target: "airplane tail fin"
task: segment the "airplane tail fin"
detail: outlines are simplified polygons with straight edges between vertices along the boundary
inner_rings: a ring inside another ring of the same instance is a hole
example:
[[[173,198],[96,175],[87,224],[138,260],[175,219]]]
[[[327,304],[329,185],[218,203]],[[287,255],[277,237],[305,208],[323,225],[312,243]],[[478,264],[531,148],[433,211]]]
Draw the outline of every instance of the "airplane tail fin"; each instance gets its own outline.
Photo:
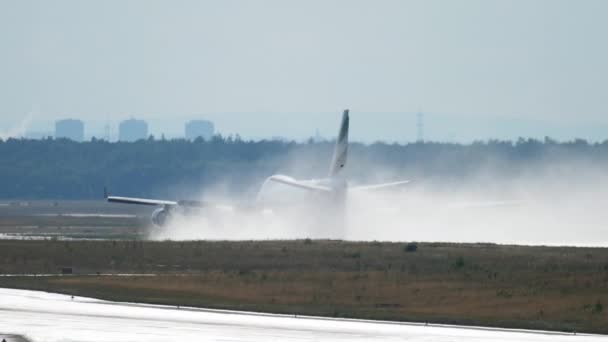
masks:
[[[343,114],[342,121],[340,126],[340,130],[337,138],[334,152],[332,160],[330,167],[329,176],[330,177],[337,175],[346,164],[347,160],[348,150],[349,121],[349,110],[345,109]]]

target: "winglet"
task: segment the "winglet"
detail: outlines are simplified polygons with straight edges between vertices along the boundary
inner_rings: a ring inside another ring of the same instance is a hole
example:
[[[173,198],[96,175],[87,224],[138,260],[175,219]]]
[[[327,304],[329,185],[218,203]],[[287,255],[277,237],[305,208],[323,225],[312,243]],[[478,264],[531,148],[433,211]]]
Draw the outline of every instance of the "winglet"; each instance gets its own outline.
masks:
[[[109,194],[106,186],[104,186],[104,199],[107,199],[109,196]]]

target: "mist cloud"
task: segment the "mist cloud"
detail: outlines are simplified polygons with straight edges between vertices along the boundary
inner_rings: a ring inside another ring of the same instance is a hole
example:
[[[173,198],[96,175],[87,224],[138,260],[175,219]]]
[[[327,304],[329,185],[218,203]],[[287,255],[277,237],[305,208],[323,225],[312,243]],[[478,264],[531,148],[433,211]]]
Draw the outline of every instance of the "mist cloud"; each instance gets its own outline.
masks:
[[[385,182],[410,178],[413,183],[393,191],[363,192],[349,192],[346,211],[346,223],[344,227],[335,226],[325,217],[330,209],[317,206],[318,198],[303,190],[287,188],[279,183],[263,189],[264,207],[245,212],[226,208],[198,215],[176,217],[168,228],[154,230],[149,237],[156,239],[188,240],[193,239],[234,240],[281,239],[340,239],[360,241],[399,241],[480,242],[504,244],[608,246],[608,212],[604,205],[608,192],[605,163],[573,157],[525,164],[505,171],[505,159],[490,160],[466,175],[454,178],[425,177],[423,172],[412,167],[406,172],[392,166],[365,163],[357,166],[357,174],[368,176],[354,178],[351,183]],[[319,162],[315,158],[294,158],[287,169],[296,169],[306,164],[312,171]],[[226,201],[239,202],[239,197],[224,197]],[[204,200],[212,194],[207,190]],[[214,193],[215,198],[223,196]]]

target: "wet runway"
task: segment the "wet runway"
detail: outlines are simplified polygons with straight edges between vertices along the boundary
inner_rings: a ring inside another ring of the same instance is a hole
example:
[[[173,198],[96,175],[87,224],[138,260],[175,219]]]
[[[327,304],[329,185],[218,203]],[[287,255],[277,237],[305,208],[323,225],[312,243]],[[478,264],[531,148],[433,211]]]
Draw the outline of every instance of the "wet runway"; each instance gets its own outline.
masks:
[[[332,319],[246,313],[231,311],[212,310],[120,303],[34,291],[0,289],[0,333],[23,335],[33,341],[236,341],[414,341],[578,341],[599,341],[608,339],[603,336],[562,334],[558,333],[432,325]]]

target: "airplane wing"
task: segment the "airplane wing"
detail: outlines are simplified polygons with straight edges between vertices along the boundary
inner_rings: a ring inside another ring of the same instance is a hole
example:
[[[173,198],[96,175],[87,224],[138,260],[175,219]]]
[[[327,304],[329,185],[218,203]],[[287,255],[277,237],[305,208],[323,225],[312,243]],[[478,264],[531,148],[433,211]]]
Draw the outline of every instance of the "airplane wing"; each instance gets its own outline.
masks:
[[[269,180],[279,183],[302,189],[313,191],[330,192],[333,190],[328,187],[320,185],[312,184],[306,182],[298,181],[288,176],[280,175],[274,175],[269,178]]]
[[[350,188],[351,190],[358,191],[370,191],[381,190],[394,187],[402,186],[407,184],[411,182],[412,181],[407,180],[405,181],[401,181],[386,183],[370,185],[360,186],[354,186]]]
[[[175,201],[160,200],[152,199],[133,198],[129,197],[107,196],[106,198],[108,202],[134,204],[144,205],[157,206],[161,205],[166,206],[177,206],[179,203]]]
[[[146,205],[153,206],[178,206],[195,208],[199,208],[208,207],[212,205],[208,202],[193,200],[182,200],[178,201],[160,200],[154,199],[134,198],[130,197],[110,196],[106,187],[104,187],[104,198],[109,202],[128,204]]]
[[[129,204],[148,205],[153,206],[177,206],[195,208],[202,208],[214,206],[217,207],[228,207],[228,205],[212,204],[208,202],[192,200],[170,201],[166,200],[146,199],[140,198],[122,197],[114,196],[108,196],[106,198],[108,202],[120,203]]]

